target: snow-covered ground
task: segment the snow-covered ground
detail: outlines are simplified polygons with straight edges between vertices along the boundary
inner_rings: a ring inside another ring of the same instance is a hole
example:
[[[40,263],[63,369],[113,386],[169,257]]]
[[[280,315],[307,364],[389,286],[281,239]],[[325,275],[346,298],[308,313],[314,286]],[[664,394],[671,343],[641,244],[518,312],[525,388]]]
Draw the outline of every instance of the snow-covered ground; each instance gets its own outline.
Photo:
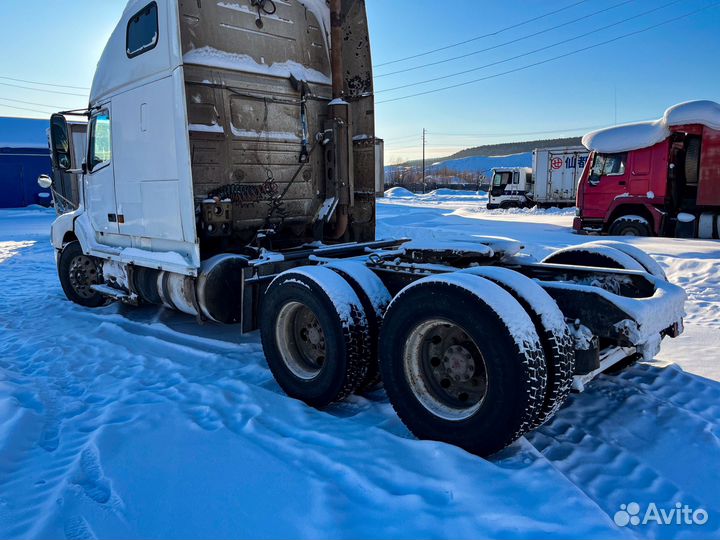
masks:
[[[116,305],[92,311],[67,303],[57,280],[48,233],[53,214],[47,210],[0,210],[0,537],[207,537],[430,538],[617,537],[720,537],[720,367],[720,243],[641,238],[632,242],[656,256],[674,282],[684,285],[690,296],[685,336],[665,343],[656,363],[641,363],[616,376],[601,376],[584,394],[574,395],[553,421],[489,461],[444,444],[415,440],[397,419],[382,392],[317,411],[283,396],[266,366],[257,334],[241,336],[236,328],[196,324],[192,318],[152,307],[132,308]],[[379,236],[467,240],[477,235],[510,236],[528,243],[528,250],[539,257],[555,248],[587,240],[570,233],[570,211],[487,211],[477,194],[439,194],[386,198],[379,206]],[[642,515],[651,502],[668,513],[679,503],[708,512],[706,525],[616,525],[612,518],[629,503],[639,503]]]

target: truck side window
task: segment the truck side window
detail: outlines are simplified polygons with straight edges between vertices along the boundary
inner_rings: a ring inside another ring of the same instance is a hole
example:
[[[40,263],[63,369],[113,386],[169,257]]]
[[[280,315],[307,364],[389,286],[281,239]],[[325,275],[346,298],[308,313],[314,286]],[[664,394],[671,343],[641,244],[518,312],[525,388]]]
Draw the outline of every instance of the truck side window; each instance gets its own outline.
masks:
[[[627,153],[619,153],[615,154],[598,154],[595,160],[592,171],[593,176],[604,176],[623,175],[625,174],[627,159]]]
[[[156,3],[153,1],[129,19],[127,30],[127,38],[126,51],[128,58],[134,58],[157,47],[159,36],[158,13],[158,8]]]
[[[510,172],[503,172],[501,173],[495,173],[493,180],[493,186],[503,186],[511,183],[511,179],[512,173]]]
[[[93,117],[90,124],[90,134],[88,169],[91,172],[102,167],[110,162],[112,157],[110,116],[107,112],[103,112]]]

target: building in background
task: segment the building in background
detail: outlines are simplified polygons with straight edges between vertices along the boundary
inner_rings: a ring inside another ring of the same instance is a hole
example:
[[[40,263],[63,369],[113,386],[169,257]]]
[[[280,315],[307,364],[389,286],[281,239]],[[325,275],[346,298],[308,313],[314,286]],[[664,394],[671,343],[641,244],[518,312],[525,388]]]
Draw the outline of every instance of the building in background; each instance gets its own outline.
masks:
[[[49,126],[49,120],[0,117],[0,208],[12,208],[23,207],[35,204],[49,206],[52,201],[50,191],[39,187],[36,179],[42,174],[51,174],[51,160],[47,134]]]

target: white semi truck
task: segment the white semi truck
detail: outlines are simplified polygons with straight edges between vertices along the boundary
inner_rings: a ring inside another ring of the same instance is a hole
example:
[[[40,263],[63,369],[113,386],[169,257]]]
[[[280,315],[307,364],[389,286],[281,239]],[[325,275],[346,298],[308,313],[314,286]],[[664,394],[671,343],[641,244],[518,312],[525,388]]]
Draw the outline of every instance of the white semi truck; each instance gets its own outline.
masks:
[[[493,180],[491,186],[488,205],[489,209],[505,208],[542,207],[566,207],[575,205],[577,188],[589,156],[589,151],[582,146],[537,149],[533,153],[533,168],[493,168]]]
[[[524,254],[521,242],[488,238],[470,242],[413,242],[375,239],[376,147],[372,67],[364,0],[237,0],[222,3],[193,0],[130,0],[98,64],[88,107],[87,144],[79,171],[72,169],[73,144],[62,113],[53,117],[52,146],[56,181],[66,174],[82,174],[79,208],[59,216],[51,228],[60,282],[68,299],[91,309],[113,302],[166,306],[210,323],[238,325],[238,332],[259,330],[268,365],[284,392],[318,408],[382,385],[399,416],[417,437],[449,442],[480,455],[492,454],[549,419],[570,393],[610,366],[639,354],[654,354],[662,337],[681,333],[685,292],[668,282],[654,260],[626,244],[599,244],[558,251],[541,263]]]

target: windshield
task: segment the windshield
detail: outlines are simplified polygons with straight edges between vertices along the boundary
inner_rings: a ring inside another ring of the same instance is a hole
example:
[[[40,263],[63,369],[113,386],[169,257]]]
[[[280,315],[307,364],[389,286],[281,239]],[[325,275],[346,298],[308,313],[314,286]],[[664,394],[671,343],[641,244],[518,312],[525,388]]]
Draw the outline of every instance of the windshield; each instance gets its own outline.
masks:
[[[493,186],[502,186],[511,183],[512,176],[512,172],[499,172],[494,174],[493,181]]]

